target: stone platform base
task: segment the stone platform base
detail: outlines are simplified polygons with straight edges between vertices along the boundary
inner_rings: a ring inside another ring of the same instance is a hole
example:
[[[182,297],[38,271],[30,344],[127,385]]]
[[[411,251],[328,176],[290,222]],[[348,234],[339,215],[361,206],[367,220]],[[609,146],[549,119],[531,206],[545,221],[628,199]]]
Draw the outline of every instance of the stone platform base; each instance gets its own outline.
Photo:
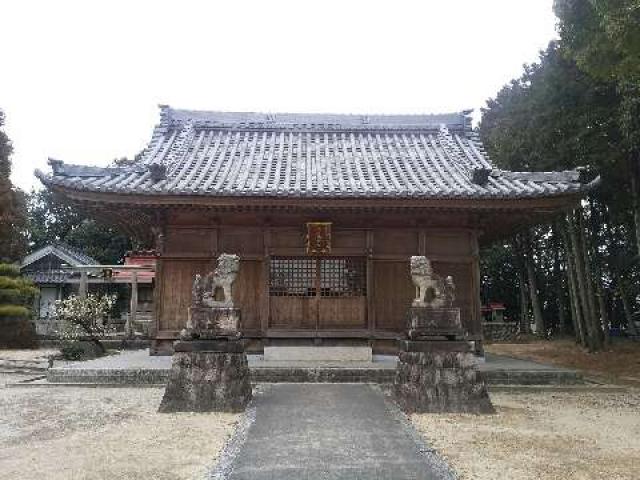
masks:
[[[264,346],[264,361],[308,361],[312,362],[323,361],[348,362],[372,362],[372,348],[369,346]]]
[[[411,413],[495,413],[489,397],[483,372],[478,371],[477,362],[467,342],[401,341],[399,357],[394,384],[396,399],[402,409]]]
[[[160,413],[173,412],[239,412],[244,410],[252,395],[247,358],[239,341],[206,341],[186,341],[177,343],[167,386],[159,409]]]

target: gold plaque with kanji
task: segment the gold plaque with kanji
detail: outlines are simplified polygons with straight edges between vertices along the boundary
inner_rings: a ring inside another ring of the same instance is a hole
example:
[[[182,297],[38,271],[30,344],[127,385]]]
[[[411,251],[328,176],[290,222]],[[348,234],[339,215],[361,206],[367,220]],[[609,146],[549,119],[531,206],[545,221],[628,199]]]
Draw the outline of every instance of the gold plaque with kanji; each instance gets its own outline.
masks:
[[[308,222],[307,227],[306,246],[307,254],[314,255],[325,255],[331,253],[331,222]]]

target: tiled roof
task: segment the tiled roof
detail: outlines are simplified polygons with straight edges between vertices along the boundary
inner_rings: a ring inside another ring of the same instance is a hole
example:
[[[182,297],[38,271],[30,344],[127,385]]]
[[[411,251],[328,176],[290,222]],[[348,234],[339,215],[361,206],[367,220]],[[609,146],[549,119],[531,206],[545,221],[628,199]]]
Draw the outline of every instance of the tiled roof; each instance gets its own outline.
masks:
[[[22,261],[21,268],[25,267],[48,255],[54,255],[71,266],[93,265],[100,264],[95,259],[85,254],[62,242],[57,242],[41,248],[26,256]]]
[[[70,272],[66,271],[56,270],[50,271],[43,271],[27,272],[22,275],[29,279],[33,282],[37,284],[59,284],[68,283],[73,276]]]
[[[52,159],[53,175],[35,172],[45,184],[86,191],[152,195],[199,195],[224,197],[233,196],[310,198],[317,197],[372,198],[511,198],[546,196],[580,192],[586,188],[577,171],[555,172],[506,172],[493,167],[477,136],[472,130],[469,112],[438,115],[346,115],[233,113],[178,110],[161,105],[161,120],[154,130],[151,142],[132,166],[107,168],[71,165]]]

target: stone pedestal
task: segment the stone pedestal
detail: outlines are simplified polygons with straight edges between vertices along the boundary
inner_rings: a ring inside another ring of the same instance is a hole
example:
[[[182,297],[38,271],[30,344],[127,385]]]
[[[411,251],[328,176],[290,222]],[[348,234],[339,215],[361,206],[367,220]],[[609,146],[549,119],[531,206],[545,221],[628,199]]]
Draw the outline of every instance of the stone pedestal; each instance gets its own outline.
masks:
[[[187,327],[182,335],[183,339],[193,338],[206,339],[221,339],[219,338],[235,339],[240,337],[240,309],[229,306],[216,307],[198,306],[191,306],[188,311],[188,318]]]
[[[459,413],[494,413],[483,375],[477,368],[477,362],[468,343],[463,341],[424,341],[402,340],[400,344],[399,358],[394,384],[396,399],[403,410],[410,413],[452,412]]]
[[[252,395],[247,358],[240,340],[212,339],[210,340],[185,340],[176,342],[172,365],[167,386],[158,412],[239,412],[244,410]]]
[[[414,306],[409,308],[407,315],[407,330],[409,339],[417,339],[425,337],[443,336],[452,339],[462,337],[464,333],[460,316],[460,309],[451,307],[445,308],[437,308],[429,306]]]

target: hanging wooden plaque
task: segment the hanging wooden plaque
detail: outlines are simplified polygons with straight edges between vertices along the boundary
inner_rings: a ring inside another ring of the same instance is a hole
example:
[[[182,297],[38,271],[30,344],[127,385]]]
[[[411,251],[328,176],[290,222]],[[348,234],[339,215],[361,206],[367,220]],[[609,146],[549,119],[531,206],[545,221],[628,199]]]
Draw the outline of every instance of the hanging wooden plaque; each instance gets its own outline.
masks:
[[[325,255],[331,253],[331,222],[307,222],[306,248],[307,254],[314,255]]]

